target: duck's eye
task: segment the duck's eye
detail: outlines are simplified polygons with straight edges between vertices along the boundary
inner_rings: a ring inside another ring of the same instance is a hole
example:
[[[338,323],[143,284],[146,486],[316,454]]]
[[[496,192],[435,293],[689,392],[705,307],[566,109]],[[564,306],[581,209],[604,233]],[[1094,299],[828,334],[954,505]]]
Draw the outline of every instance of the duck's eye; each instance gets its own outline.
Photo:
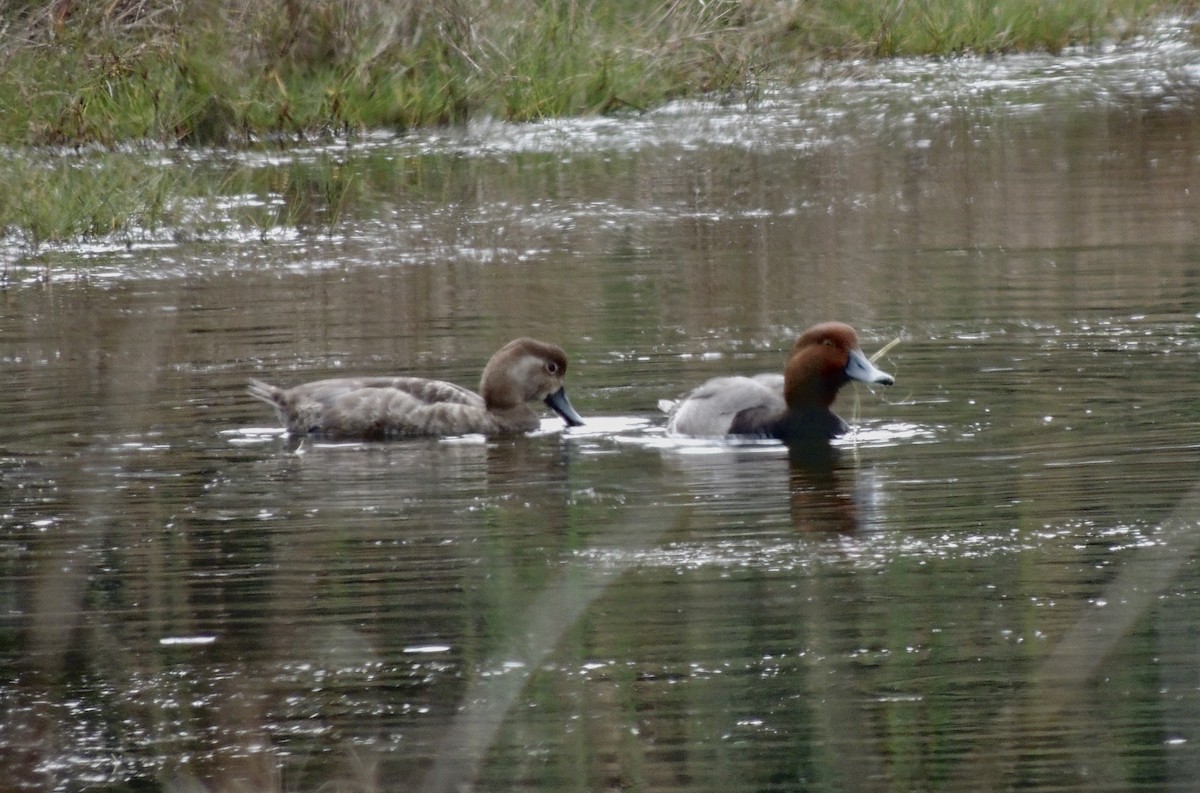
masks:
[[[826,338],[822,340],[822,345],[829,347],[833,347],[834,343],[832,339]]]
[[[559,366],[556,362],[552,361],[546,361],[546,371],[551,374],[557,374],[559,370]]]

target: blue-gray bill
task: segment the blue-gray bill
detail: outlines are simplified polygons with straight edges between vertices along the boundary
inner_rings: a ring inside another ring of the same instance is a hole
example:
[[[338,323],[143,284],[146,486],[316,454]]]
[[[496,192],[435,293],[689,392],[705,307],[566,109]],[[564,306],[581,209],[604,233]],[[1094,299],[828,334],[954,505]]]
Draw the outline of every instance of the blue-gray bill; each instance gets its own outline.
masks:
[[[869,384],[893,385],[894,381],[893,376],[875,367],[859,349],[849,351],[849,360],[845,368],[846,376],[850,379]]]
[[[565,392],[565,388],[562,387],[545,398],[544,402],[553,410],[561,416],[568,426],[579,426],[585,423],[570,403]]]

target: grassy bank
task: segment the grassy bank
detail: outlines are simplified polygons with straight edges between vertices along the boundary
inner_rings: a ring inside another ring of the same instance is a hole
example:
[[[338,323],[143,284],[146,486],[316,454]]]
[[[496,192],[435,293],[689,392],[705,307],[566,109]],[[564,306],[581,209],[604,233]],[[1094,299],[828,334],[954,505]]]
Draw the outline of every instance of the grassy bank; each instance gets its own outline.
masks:
[[[924,0],[786,2],[739,0],[643,2],[639,0],[494,0],[478,3],[461,0],[218,0],[209,3],[190,0],[15,0],[0,11],[0,145],[102,143],[144,139],[169,143],[234,143],[272,134],[291,135],[359,128],[407,128],[488,115],[515,120],[650,107],[676,96],[737,89],[762,72],[783,73],[814,57],[925,55],[1058,48],[1131,34],[1151,15],[1184,5],[1146,0]]]
[[[289,228],[323,229],[336,223],[347,202],[368,186],[357,186],[331,154],[269,167],[233,162],[206,162],[204,167],[192,167],[186,157],[159,156],[143,150],[94,150],[30,149],[14,157],[0,158],[0,239],[19,251],[38,253],[46,244],[80,240],[103,240],[128,245],[138,241],[220,237],[231,234],[245,239]],[[0,252],[0,283],[3,279],[3,256]]]
[[[241,188],[173,166],[146,171],[143,159],[121,153],[129,146],[241,146],[376,129],[401,130],[486,116],[518,121],[557,116],[638,111],[680,96],[712,94],[738,96],[767,79],[787,82],[817,60],[1059,49],[1134,35],[1160,14],[1192,12],[1195,3],[1142,0],[878,0],[707,0],[550,0],[409,0],[29,0],[0,4],[0,147],[8,151],[0,161],[0,237],[26,251],[51,241],[140,233],[173,227],[194,208]],[[314,179],[343,197],[347,187],[327,173]],[[249,223],[291,222],[248,209]]]

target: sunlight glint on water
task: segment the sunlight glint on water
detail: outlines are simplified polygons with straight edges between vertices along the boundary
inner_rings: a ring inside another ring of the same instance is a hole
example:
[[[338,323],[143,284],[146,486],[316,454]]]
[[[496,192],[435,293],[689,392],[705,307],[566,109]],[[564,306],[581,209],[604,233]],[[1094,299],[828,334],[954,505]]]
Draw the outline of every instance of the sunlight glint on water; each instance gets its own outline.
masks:
[[[1181,28],[1154,41],[1090,54],[832,67],[795,90],[767,89],[753,104],[680,103],[639,116],[509,126],[493,122],[288,152],[148,154],[148,167],[275,169],[334,157],[361,188],[336,224],[298,229],[236,227],[58,249],[10,266],[0,321],[0,465],[5,674],[0,760],[14,789],[383,790],[573,790],[1022,789],[1068,791],[1185,789],[1197,775],[1196,545],[1200,345],[1198,55]],[[588,424],[568,430],[548,413],[531,438],[339,444],[289,441],[243,390],[249,376],[287,385],[347,373],[423,374],[474,387],[484,361],[506,339],[527,334],[559,342],[570,354],[569,394]],[[882,361],[895,387],[845,389],[835,407],[854,426],[829,466],[814,466],[775,443],[668,438],[657,404],[716,374],[780,371],[791,340],[810,323],[831,317],[855,324],[868,355],[900,337]],[[282,208],[280,195],[240,194],[215,211]]]

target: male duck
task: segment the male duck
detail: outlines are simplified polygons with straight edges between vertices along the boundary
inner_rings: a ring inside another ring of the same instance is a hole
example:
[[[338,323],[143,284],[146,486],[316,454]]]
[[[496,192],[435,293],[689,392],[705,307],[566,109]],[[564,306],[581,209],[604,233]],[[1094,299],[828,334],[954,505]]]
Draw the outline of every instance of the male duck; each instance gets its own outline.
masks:
[[[659,406],[669,413],[668,433],[697,436],[745,435],[775,437],[790,443],[837,437],[849,428],[830,408],[840,388],[850,380],[873,384],[892,385],[895,378],[874,366],[860,350],[855,329],[843,323],[830,322],[812,326],[798,338],[791,352],[783,375],[764,374],[753,377],[733,376],[710,379],[677,402],[660,401]]]
[[[492,355],[482,374],[479,394],[447,382],[414,377],[369,377],[320,380],[285,389],[255,380],[250,381],[249,394],[273,407],[292,435],[313,435],[332,440],[375,440],[422,436],[440,436],[476,433],[490,435],[528,432],[539,427],[539,417],[527,403],[536,399],[544,402],[564,419],[568,427],[584,424],[570,403],[563,388],[568,360],[560,347],[528,338],[517,338]]]

